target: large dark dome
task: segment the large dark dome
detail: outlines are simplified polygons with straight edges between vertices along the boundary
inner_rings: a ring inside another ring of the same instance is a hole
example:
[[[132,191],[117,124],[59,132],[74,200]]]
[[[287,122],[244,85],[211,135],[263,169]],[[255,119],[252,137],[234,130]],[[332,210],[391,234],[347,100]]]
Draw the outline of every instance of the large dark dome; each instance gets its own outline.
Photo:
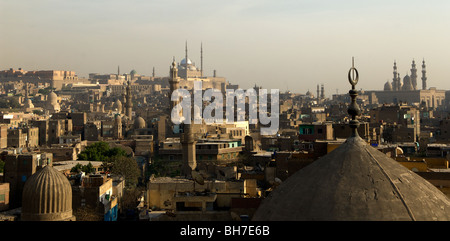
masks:
[[[450,220],[450,200],[434,186],[424,179],[401,165],[391,158],[367,144],[364,140],[358,136],[350,138],[335,150],[295,173],[273,191],[262,203],[252,219],[258,221],[265,220],[363,220]]]
[[[72,213],[72,188],[67,178],[51,166],[47,166],[38,171],[29,178],[24,185],[22,201],[22,210],[21,219],[24,221],[53,221],[74,220]]]

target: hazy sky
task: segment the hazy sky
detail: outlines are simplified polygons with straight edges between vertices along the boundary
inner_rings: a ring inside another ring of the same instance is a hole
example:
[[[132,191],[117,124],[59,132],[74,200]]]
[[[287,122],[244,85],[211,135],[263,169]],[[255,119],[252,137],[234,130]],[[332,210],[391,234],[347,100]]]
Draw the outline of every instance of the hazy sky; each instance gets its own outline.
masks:
[[[118,64],[122,73],[135,69],[139,74],[150,75],[154,66],[157,76],[168,76],[173,55],[179,62],[184,56],[185,41],[188,42],[189,58],[200,67],[200,43],[203,42],[204,58],[204,73],[211,76],[214,70],[233,84],[238,84],[244,88],[252,87],[255,83],[269,89],[289,90],[304,94],[308,89],[315,93],[317,84],[325,84],[326,95],[348,92],[350,86],[347,80],[347,72],[353,55],[360,75],[360,81],[357,88],[368,90],[381,89],[387,80],[392,81],[392,67],[395,59],[402,78],[410,71],[412,59],[416,60],[420,75],[422,58],[427,64],[428,87],[450,89],[449,73],[450,61],[450,0],[417,1],[413,0],[366,0],[362,1],[342,0],[220,0],[126,0],[0,0],[0,69],[21,68],[27,70],[54,69],[75,71],[79,77],[87,77],[89,73],[116,73]]]

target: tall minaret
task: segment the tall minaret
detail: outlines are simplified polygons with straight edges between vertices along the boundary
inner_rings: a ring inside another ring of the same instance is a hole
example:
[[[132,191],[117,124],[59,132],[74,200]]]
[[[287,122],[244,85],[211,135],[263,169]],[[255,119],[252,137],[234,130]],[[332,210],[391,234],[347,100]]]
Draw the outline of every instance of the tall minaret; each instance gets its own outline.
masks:
[[[190,177],[193,170],[195,170],[197,166],[196,159],[196,141],[194,135],[193,127],[192,124],[184,124],[183,127],[183,134],[181,135],[182,153],[183,160],[182,167],[182,172],[185,176]]]
[[[200,65],[201,69],[200,67],[201,73],[201,77],[203,77],[203,53],[202,42],[201,44],[201,67]]]
[[[395,91],[399,91],[399,87],[398,78],[397,68],[396,61],[394,61],[393,72],[393,90]]]
[[[152,73],[152,77],[155,77],[155,67],[153,67]]]
[[[179,84],[180,82],[178,76],[178,72],[177,65],[174,57],[172,64],[170,68],[170,77],[169,81],[170,89],[169,95],[170,109],[170,114],[172,110],[178,103],[180,102],[178,101],[172,101],[171,98],[173,91],[179,88]]]
[[[320,88],[318,83],[317,88],[317,98],[319,102],[320,100]]]
[[[411,74],[410,79],[411,77],[411,85],[412,83],[413,90],[417,90],[417,71],[415,61],[414,59],[412,62]]]
[[[120,66],[118,65],[117,79],[118,80],[119,80],[120,72]]]
[[[132,118],[132,103],[131,88],[131,84],[129,79],[128,82],[126,89],[126,111],[125,115],[130,119]]]
[[[188,63],[188,51],[187,42],[186,40],[185,47],[185,59],[186,63],[185,61],[186,67]]]
[[[422,83],[422,90],[426,90],[427,89],[427,85],[426,81],[427,81],[426,73],[426,69],[425,60],[423,60],[422,69],[422,79],[421,77]]]
[[[325,95],[324,84],[321,84],[321,99],[325,99]]]

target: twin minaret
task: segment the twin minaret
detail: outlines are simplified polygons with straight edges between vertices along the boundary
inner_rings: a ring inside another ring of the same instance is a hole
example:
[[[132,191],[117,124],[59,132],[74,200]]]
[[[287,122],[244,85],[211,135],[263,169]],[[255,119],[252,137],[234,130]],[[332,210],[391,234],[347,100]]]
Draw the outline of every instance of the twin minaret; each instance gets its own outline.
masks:
[[[403,79],[403,84],[400,77],[400,75],[397,70],[397,65],[395,61],[394,60],[393,73],[393,79],[392,84],[388,81],[385,85],[384,90],[387,91],[405,91],[418,90],[417,85],[418,84],[417,79],[417,70],[415,61],[413,59],[412,63],[410,71],[411,71],[411,75],[406,74],[406,75]],[[426,80],[427,82],[425,60],[423,60],[422,65],[422,90],[426,90],[427,89],[427,85]]]

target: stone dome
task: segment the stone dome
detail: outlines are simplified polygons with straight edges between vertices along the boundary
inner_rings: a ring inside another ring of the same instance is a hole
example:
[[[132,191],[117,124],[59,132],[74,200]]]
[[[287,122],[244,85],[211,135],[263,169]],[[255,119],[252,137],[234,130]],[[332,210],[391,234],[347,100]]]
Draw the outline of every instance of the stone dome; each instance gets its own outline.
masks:
[[[22,210],[21,219],[25,221],[55,221],[74,220],[72,213],[72,189],[67,177],[52,167],[47,165],[42,169],[33,174],[26,182],[23,189],[22,202]]]
[[[390,82],[388,81],[387,81],[384,86],[384,91],[392,91],[393,89],[393,88]]]
[[[413,90],[413,86],[411,80],[411,79],[407,74],[403,79],[403,83],[402,90],[407,91]]]
[[[60,106],[58,102],[58,96],[53,91],[49,93],[47,97],[46,108],[48,110],[52,113],[59,112],[60,110]]]
[[[47,103],[52,104],[52,105],[57,104],[58,97],[57,94],[52,91],[52,92],[49,93],[47,97]]]
[[[118,99],[114,102],[113,106],[113,110],[116,110],[116,108],[118,112],[122,112],[122,108],[123,108],[122,102]]]
[[[141,117],[140,116],[136,118],[134,124],[135,129],[139,129],[146,128],[146,124],[145,120]]]
[[[438,189],[420,176],[409,170],[391,158],[369,145],[357,135],[349,138],[336,149],[295,173],[278,186],[261,204],[253,216],[254,221],[320,220],[333,221],[362,221],[439,220],[450,220],[450,200]]]

